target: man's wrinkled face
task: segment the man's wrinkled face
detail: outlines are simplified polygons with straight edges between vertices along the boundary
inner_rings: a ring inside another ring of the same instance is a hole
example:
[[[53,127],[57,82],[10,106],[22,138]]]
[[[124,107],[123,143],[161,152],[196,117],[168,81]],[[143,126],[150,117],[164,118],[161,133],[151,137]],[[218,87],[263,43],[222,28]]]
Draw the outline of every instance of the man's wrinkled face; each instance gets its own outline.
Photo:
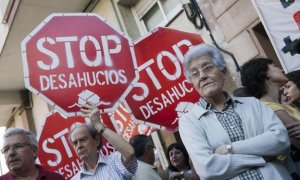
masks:
[[[97,139],[93,139],[90,133],[86,127],[78,127],[72,132],[71,137],[71,142],[76,153],[79,159],[84,161],[88,159],[92,155],[96,154],[98,150],[97,147],[99,145],[100,141],[99,137],[95,138]]]
[[[24,135],[17,134],[15,135],[14,135],[4,139],[4,143],[3,145],[2,152],[4,153],[7,166],[10,172],[21,171],[22,169],[26,169],[31,166],[34,166],[35,162],[35,157],[37,157],[37,149],[31,145],[29,143]]]

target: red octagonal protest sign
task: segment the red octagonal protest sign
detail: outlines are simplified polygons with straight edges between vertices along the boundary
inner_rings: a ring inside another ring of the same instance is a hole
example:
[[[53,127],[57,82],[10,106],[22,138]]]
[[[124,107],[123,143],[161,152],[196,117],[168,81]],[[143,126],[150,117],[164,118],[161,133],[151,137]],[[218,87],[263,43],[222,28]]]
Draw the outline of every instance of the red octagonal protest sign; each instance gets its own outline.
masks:
[[[132,120],[130,115],[127,110],[123,105],[123,103],[121,103],[117,110],[109,115],[111,120],[115,126],[115,128],[119,135],[123,137],[128,143],[132,137],[139,134],[143,134],[149,136],[154,129],[146,125],[142,124],[137,124]]]
[[[41,128],[39,130],[37,138],[38,142],[38,146],[39,152],[37,161],[46,169],[51,171],[55,171],[61,174],[67,179],[71,179],[80,169],[80,165],[81,163],[68,139],[70,128],[74,123],[87,123],[88,119],[80,116],[72,117],[66,119],[57,112],[51,112],[46,116]],[[116,150],[114,148],[106,139],[102,139],[102,147],[100,153],[104,156],[108,155]],[[115,126],[107,115],[103,114],[108,117],[102,117],[103,123],[107,125],[107,127],[116,132]]]
[[[66,117],[78,115],[80,107],[88,100],[98,105],[99,109],[105,112],[113,112],[129,92],[133,84],[137,81],[138,77],[134,52],[132,41],[123,34],[111,26],[102,18],[95,14],[83,13],[77,14],[53,14],[49,16],[33,31],[21,43],[25,85],[30,91],[38,95],[63,114]]]
[[[157,128],[175,131],[178,129],[178,118],[184,113],[189,110],[192,104],[199,100],[199,94],[193,89],[192,85],[185,80],[182,63],[183,62],[184,54],[193,46],[204,42],[199,35],[176,30],[167,28],[158,28],[153,31],[146,37],[135,43],[135,50],[139,74],[140,78],[137,83],[125,99],[125,106],[130,112],[135,122],[145,124]]]

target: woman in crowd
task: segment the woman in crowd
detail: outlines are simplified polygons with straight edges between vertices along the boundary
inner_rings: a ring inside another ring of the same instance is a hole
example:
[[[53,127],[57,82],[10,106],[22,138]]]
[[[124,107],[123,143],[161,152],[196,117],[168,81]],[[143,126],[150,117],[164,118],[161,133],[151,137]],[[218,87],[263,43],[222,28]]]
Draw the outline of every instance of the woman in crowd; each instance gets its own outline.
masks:
[[[276,178],[276,180],[287,180],[291,178],[286,168],[280,162],[276,161],[276,157],[280,155],[285,154],[289,151],[290,144],[286,128],[283,125],[273,111],[262,102],[255,98],[251,97],[238,97],[232,96],[225,91],[224,86],[228,73],[225,61],[218,49],[210,45],[203,44],[190,48],[185,56],[184,61],[184,70],[187,80],[192,83],[195,89],[201,96],[198,102],[194,104],[190,111],[181,116],[179,120],[179,131],[183,142],[190,156],[196,171],[200,178],[214,180],[230,179],[234,180],[241,179],[245,179],[268,180]]]
[[[279,100],[281,95],[280,94],[280,89],[288,80],[281,69],[275,66],[272,60],[264,58],[255,58],[245,63],[242,67],[241,73],[241,77],[242,85],[247,88],[248,92],[255,97],[263,101],[273,110],[283,123],[286,126],[290,124],[295,122],[300,121],[300,112],[296,109],[292,107],[287,105],[281,104]],[[291,142],[294,147],[292,147],[292,158],[296,161],[294,154],[299,153],[300,145],[300,141],[291,136],[290,137]],[[298,171],[288,165],[291,174]],[[300,171],[298,175],[300,178]],[[296,174],[292,175],[296,177]]]
[[[163,175],[163,179],[168,180],[179,180],[183,179],[188,180],[198,180],[199,178],[195,172],[194,172],[189,163],[189,156],[184,146],[184,145],[177,143],[172,143],[167,149],[167,158],[169,163],[169,167],[164,171]]]
[[[300,70],[296,70],[291,72],[286,75],[289,81],[284,85],[283,91],[284,91],[283,93],[286,98],[287,103],[294,106],[294,107],[299,109],[300,107]]]
[[[289,81],[284,85],[283,89],[283,93],[286,103],[294,107],[300,111],[300,70],[296,70],[291,72],[286,75]],[[296,122],[295,122],[288,125],[287,128],[289,131],[290,136],[297,139],[300,139],[300,121]]]

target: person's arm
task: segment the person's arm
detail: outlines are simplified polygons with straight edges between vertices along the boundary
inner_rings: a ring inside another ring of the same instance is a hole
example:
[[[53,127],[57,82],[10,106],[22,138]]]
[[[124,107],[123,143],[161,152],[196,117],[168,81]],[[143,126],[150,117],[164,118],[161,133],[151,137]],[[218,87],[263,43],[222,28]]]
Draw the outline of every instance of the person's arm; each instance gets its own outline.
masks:
[[[235,154],[226,155],[222,155],[214,154],[213,149],[207,141],[207,135],[204,131],[205,128],[199,127],[200,120],[193,121],[190,116],[184,115],[179,119],[179,130],[181,138],[189,154],[195,168],[195,170],[200,179],[230,179],[251,168],[260,166],[264,166],[266,163],[262,157],[253,155]]]
[[[192,173],[185,173],[183,174],[183,178],[186,180],[200,180],[199,176],[197,175],[192,162],[190,158],[189,161],[189,163],[192,170]]]
[[[298,140],[299,142],[300,138],[300,121],[296,121],[298,122],[293,122],[288,124],[287,126],[286,124],[287,131],[288,129],[289,136],[293,138]]]
[[[251,98],[253,102],[249,101],[244,103],[244,109],[247,108],[247,113],[251,113],[250,117],[253,119],[248,120],[249,125],[254,127],[253,122],[255,125],[256,131],[263,131],[263,133],[253,137],[240,141],[233,142],[232,146],[234,154],[244,154],[260,156],[264,157],[271,156],[275,156],[284,155],[288,152],[290,145],[288,134],[286,129],[280,120],[273,111],[273,110],[266,106],[264,103],[257,99]]]
[[[298,121],[292,117],[284,110],[279,110],[275,112],[276,114],[286,127],[288,130],[289,135],[291,143],[292,144],[299,149],[300,149],[300,121]],[[299,136],[299,137],[297,136],[298,134]]]
[[[107,139],[110,144],[119,152],[121,153],[122,157],[122,162],[126,169],[130,171],[131,173],[132,160],[136,161],[135,155],[134,150],[134,148],[120,136],[116,133],[108,128],[104,125],[102,123],[100,119],[100,112],[96,105],[89,102],[83,106],[81,109],[81,112],[90,118],[91,122],[91,124],[99,131],[97,132],[102,132],[102,136]]]
[[[169,180],[169,179],[168,175],[169,177],[168,172],[168,168],[167,168],[164,170],[159,172],[159,174],[163,180]]]

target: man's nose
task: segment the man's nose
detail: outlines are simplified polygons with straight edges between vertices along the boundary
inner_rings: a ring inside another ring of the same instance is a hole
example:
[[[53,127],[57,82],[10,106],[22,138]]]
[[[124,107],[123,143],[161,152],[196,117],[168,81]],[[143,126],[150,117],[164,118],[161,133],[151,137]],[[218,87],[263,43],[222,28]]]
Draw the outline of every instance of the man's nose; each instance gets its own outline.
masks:
[[[10,148],[7,153],[6,155],[9,157],[10,156],[15,156],[16,154],[16,150],[14,148]]]

